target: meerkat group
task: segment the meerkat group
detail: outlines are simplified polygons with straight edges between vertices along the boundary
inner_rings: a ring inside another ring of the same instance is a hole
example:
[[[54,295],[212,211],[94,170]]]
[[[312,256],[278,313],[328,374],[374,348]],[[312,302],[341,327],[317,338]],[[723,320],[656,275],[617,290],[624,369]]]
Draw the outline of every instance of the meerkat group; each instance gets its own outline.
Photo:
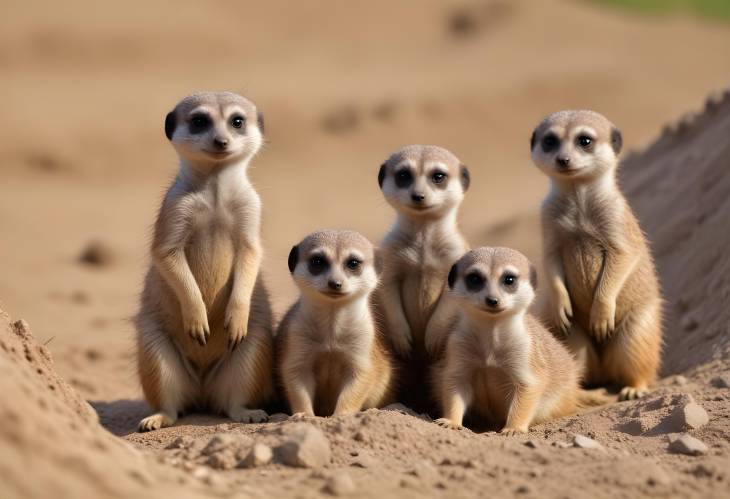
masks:
[[[261,273],[261,202],[247,175],[248,165],[263,145],[264,117],[253,101],[229,92],[202,92],[183,98],[165,118],[165,133],[179,156],[179,170],[162,203],[155,225],[150,264],[136,317],[138,371],[144,394],[154,412],[139,423],[140,432],[171,426],[184,411],[211,411],[241,422],[258,423],[268,420],[267,409],[278,400],[296,417],[343,415],[400,401],[436,416],[440,425],[460,429],[467,413],[481,418],[506,434],[526,432],[532,424],[571,414],[607,400],[586,391],[581,385],[618,384],[621,399],[639,398],[647,391],[659,368],[661,344],[661,297],[651,254],[634,215],[617,185],[615,174],[622,140],[619,130],[600,114],[587,111],[563,111],[546,117],[532,133],[531,150],[534,163],[551,178],[551,190],[542,207],[544,282],[538,289],[536,269],[526,257],[514,249],[484,247],[471,250],[458,228],[458,210],[470,183],[470,171],[451,151],[432,145],[410,145],[391,154],[378,170],[378,184],[397,218],[378,249],[357,231],[323,230],[310,234],[291,248],[287,264],[300,295],[276,327]],[[539,289],[544,297],[535,315],[529,309]]]

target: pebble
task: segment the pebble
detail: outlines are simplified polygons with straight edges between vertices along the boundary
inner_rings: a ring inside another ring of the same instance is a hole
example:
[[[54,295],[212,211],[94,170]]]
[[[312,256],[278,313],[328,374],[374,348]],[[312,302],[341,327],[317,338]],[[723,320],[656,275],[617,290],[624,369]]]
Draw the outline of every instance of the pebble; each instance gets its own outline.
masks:
[[[573,443],[574,447],[586,449],[594,449],[605,450],[605,448],[598,442],[588,437],[578,434],[573,438]]]
[[[277,454],[279,459],[283,464],[297,467],[314,468],[323,466],[331,461],[331,451],[329,442],[321,430],[310,424],[302,423],[296,423],[289,428],[289,438],[280,445],[277,449]]]
[[[324,487],[323,491],[334,496],[342,496],[352,494],[355,490],[355,484],[349,475],[343,472],[339,472],[329,478],[328,478]]]
[[[700,428],[709,422],[709,417],[707,413],[698,403],[691,402],[674,410],[670,417],[674,431],[681,431]]]
[[[716,388],[730,388],[730,374],[727,373],[722,375],[714,377],[711,381],[712,386]]]
[[[708,448],[702,441],[687,434],[683,434],[679,435],[674,435],[670,436],[670,443],[668,448],[670,452],[679,453],[689,455],[700,455],[705,454],[708,450]]]
[[[270,447],[264,444],[256,443],[246,457],[241,461],[240,466],[247,468],[263,466],[272,461],[273,453]]]

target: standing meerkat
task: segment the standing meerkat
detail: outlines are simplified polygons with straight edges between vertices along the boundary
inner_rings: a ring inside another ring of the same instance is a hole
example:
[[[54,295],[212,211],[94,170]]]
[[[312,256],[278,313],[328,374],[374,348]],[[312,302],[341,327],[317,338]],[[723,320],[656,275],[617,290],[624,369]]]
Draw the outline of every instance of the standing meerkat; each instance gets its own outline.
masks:
[[[353,413],[365,408],[381,407],[390,401],[392,375],[390,361],[373,316],[371,298],[378,281],[375,265],[374,247],[366,238],[354,231],[329,231],[316,232],[308,236],[291,250],[288,261],[289,269],[301,293],[299,300],[292,306],[281,323],[276,337],[280,379],[292,413],[304,415],[339,415]]]
[[[589,383],[617,383],[622,386],[620,399],[632,399],[642,396],[656,377],[659,366],[662,341],[662,302],[653,260],[643,233],[628,203],[617,185],[616,173],[622,142],[621,132],[602,115],[591,111],[562,111],[546,117],[532,133],[531,148],[533,161],[551,179],[551,189],[542,206],[543,249],[547,296],[545,316],[552,326],[566,335],[566,343],[585,369],[585,380]]]
[[[469,409],[501,428],[502,434],[526,433],[530,425],[571,414],[580,408],[582,399],[588,404],[592,403],[589,394],[579,389],[579,366],[568,351],[528,310],[535,296],[536,272],[525,256],[513,249],[483,247],[468,252],[449,271],[447,299],[455,302],[458,315],[449,333],[442,359],[437,364],[433,371],[434,388],[442,410],[442,418],[436,421],[443,426],[460,428],[465,414]]]
[[[147,274],[136,319],[139,374],[145,397],[156,412],[139,423],[139,431],[149,431],[174,424],[180,412],[189,409],[206,409],[225,414],[237,422],[261,422],[268,418],[259,408],[273,392],[272,369],[272,318],[268,297],[259,273],[262,251],[260,240],[261,201],[246,175],[249,162],[261,147],[263,139],[263,118],[252,102],[237,94],[205,92],[185,97],[165,119],[165,132],[180,158],[179,172],[166,194],[157,218],[151,250],[152,264]]]

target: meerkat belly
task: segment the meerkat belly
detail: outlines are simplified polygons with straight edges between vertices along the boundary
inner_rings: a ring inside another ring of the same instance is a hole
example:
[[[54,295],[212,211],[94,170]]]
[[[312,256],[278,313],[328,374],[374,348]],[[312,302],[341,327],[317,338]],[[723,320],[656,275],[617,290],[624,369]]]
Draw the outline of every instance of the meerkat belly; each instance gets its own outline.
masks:
[[[186,247],[186,255],[190,267],[200,290],[210,318],[219,315],[225,308],[230,292],[231,276],[234,260],[234,252],[233,243],[230,237],[230,230],[222,226],[221,222],[214,220],[194,233]]]
[[[314,404],[315,414],[323,416],[328,416],[333,413],[346,376],[350,369],[349,364],[343,354],[339,352],[328,352],[319,353],[316,357],[313,366],[315,378],[315,389]]]
[[[489,366],[475,369],[472,376],[473,402],[472,407],[475,412],[485,418],[491,423],[501,428],[506,421],[513,390],[513,383],[503,369]]]
[[[567,286],[577,319],[582,322],[583,320],[587,321],[592,304],[595,289],[603,264],[603,254],[602,249],[596,241],[589,237],[579,235],[566,241],[563,248],[562,257]]]
[[[413,337],[422,340],[425,328],[441,293],[445,276],[440,276],[433,272],[417,272],[409,275],[403,282],[401,293],[401,297],[405,314],[412,331]]]

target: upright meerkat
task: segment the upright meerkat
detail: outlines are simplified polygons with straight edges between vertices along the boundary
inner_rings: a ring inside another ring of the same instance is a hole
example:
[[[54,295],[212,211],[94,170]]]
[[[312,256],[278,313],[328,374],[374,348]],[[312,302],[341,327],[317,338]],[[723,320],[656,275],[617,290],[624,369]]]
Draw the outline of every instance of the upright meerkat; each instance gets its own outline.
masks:
[[[289,269],[301,293],[299,300],[292,306],[281,323],[276,337],[280,378],[287,401],[293,414],[329,416],[354,413],[364,408],[379,407],[389,402],[391,391],[391,364],[373,315],[371,298],[378,281],[375,265],[374,248],[368,240],[357,232],[328,230],[313,233],[291,249],[288,262]]]
[[[470,410],[502,428],[503,433],[526,433],[530,425],[576,412],[584,401],[589,402],[591,396],[579,389],[579,366],[568,351],[528,310],[535,296],[536,272],[525,256],[513,249],[483,247],[468,252],[451,269],[448,276],[448,299],[456,303],[458,313],[456,321],[449,332],[443,357],[436,366],[433,373],[434,387],[444,416],[436,422],[449,427],[461,427],[465,413]]]
[[[441,147],[430,145],[409,145],[395,152],[381,165],[378,176],[379,185],[387,201],[397,211],[396,221],[379,247],[383,268],[378,296],[379,311],[388,337],[403,366],[399,374],[400,399],[418,410],[427,410],[429,405],[423,402],[429,395],[425,382],[428,366],[425,341],[428,335],[429,344],[438,344],[442,336],[442,326],[450,314],[439,305],[449,268],[469,248],[457,226],[457,212],[470,183],[469,169],[452,153]]]
[[[619,383],[622,387],[620,399],[631,399],[642,396],[655,378],[659,367],[662,341],[662,302],[654,264],[644,236],[630,207],[617,185],[616,173],[622,142],[621,132],[602,115],[591,111],[561,111],[548,116],[536,128],[531,139],[532,160],[551,179],[551,189],[542,206],[543,248],[548,310],[544,313],[553,327],[566,334],[566,343],[585,368],[585,378],[588,383]]]
[[[139,423],[139,431],[149,431],[173,424],[181,411],[192,408],[214,410],[240,422],[260,422],[267,419],[266,412],[258,409],[273,392],[272,367],[272,318],[268,297],[259,273],[262,251],[260,240],[261,201],[246,175],[249,162],[261,147],[263,139],[263,120],[255,105],[244,97],[231,93],[203,92],[184,98],[165,119],[165,132],[180,158],[179,172],[166,194],[157,218],[151,250],[152,264],[147,274],[136,319],[139,374],[145,397],[156,412]]]

